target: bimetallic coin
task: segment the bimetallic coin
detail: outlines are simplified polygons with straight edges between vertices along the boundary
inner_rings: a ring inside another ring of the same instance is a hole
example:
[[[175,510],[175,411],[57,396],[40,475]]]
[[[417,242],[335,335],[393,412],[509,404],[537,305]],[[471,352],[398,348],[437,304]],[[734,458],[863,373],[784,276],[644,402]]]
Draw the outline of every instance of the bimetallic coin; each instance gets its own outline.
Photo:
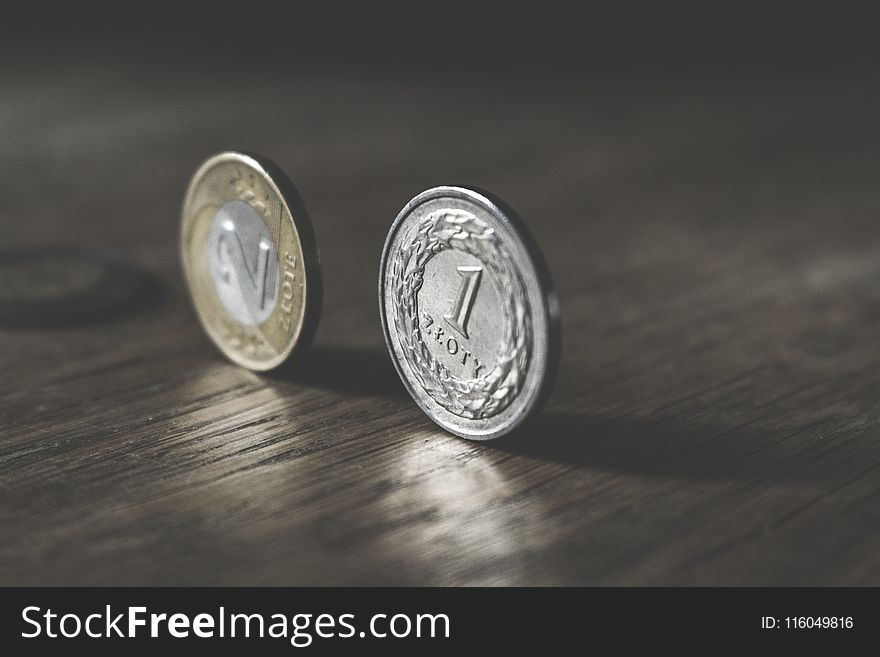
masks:
[[[191,181],[182,210],[181,254],[186,280],[200,321],[211,339],[230,360],[249,369],[263,371],[280,366],[298,349],[308,344],[317,326],[321,302],[320,262],[312,226],[299,195],[294,186],[278,168],[267,160],[236,152],[225,152],[208,159],[198,170]]]
[[[438,425],[459,436],[481,440],[496,438],[512,431],[528,418],[546,397],[556,368],[560,344],[558,303],[543,259],[519,219],[502,202],[486,193],[460,187],[447,186],[430,189],[412,199],[397,217],[386,240],[381,261],[379,288],[380,310],[386,342],[400,376],[415,401]]]
[[[120,256],[74,247],[44,247],[0,251],[0,325],[15,327],[56,326],[80,322],[101,320],[141,299],[149,286],[149,277],[135,264]]]

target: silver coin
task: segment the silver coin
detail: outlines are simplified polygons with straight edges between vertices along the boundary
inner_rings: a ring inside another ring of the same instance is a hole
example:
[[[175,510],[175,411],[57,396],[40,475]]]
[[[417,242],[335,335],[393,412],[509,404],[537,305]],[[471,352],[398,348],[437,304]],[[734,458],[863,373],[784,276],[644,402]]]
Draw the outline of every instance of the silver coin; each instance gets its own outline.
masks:
[[[382,254],[379,284],[380,311],[386,342],[398,372],[411,395],[428,416],[446,430],[468,439],[486,440],[501,437],[522,424],[536,410],[547,395],[557,365],[560,343],[558,302],[543,258],[519,219],[505,204],[487,193],[457,186],[442,186],[420,193],[403,208],[391,227]]]

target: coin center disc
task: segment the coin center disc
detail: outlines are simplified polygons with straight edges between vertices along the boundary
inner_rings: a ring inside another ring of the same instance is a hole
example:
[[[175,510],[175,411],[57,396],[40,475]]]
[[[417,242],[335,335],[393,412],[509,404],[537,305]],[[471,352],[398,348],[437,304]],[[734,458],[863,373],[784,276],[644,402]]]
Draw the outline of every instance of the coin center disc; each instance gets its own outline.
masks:
[[[270,317],[278,300],[279,277],[277,252],[275,244],[262,217],[250,204],[234,199],[222,205],[212,219],[207,241],[208,259],[211,275],[220,300],[231,316],[243,325],[254,326],[262,323]]]
[[[448,248],[434,256],[425,266],[424,280],[418,295],[419,310],[422,339],[435,359],[459,379],[474,379],[489,372],[495,366],[503,334],[505,318],[493,279],[480,260],[472,255]]]

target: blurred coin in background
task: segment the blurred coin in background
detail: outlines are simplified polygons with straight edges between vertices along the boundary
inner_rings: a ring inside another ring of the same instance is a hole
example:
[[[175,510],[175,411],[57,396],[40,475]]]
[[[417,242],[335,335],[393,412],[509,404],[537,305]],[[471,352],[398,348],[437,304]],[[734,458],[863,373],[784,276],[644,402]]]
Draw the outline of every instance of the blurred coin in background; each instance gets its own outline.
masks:
[[[249,369],[261,371],[277,368],[311,340],[319,319],[322,293],[319,255],[312,225],[296,188],[277,166],[264,159],[238,152],[224,152],[209,158],[196,172],[187,191],[182,211],[181,234],[181,255],[186,281],[201,324],[214,343],[230,360]]]
[[[21,249],[0,251],[0,325],[10,327],[49,327],[81,322],[98,321],[129,306],[142,297],[148,286],[149,278],[143,270],[130,260],[119,255],[75,247],[33,247]]]

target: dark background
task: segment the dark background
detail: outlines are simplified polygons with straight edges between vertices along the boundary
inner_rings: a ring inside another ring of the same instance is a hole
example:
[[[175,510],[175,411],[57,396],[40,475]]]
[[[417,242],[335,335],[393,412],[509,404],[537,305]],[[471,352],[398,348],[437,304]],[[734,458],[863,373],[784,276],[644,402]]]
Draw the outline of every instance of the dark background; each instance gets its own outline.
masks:
[[[6,9],[0,30],[5,45],[24,46],[34,55],[63,57],[73,51],[98,51],[109,58],[132,52],[162,62],[257,61],[273,70],[296,71],[342,67],[348,70],[383,70],[424,74],[439,70],[490,75],[528,74],[567,79],[633,77],[777,78],[781,76],[877,72],[878,52],[872,12],[843,2],[832,8],[805,3],[699,3],[695,2],[539,3],[460,2],[456,0],[441,3],[389,2],[166,2],[145,3],[82,2],[74,4],[19,3]]]
[[[125,314],[67,326],[0,331],[0,584],[877,584],[880,578],[877,342],[880,325],[880,190],[880,91],[872,17],[794,5],[728,6],[623,4],[574,12],[555,2],[519,8],[478,3],[368,5],[226,3],[25,5],[5,10],[0,28],[0,227],[5,247],[72,245],[113,250],[152,273],[158,291]],[[442,433],[408,398],[389,361],[379,328],[375,284],[381,247],[390,222],[408,199],[429,186],[468,182],[498,193],[524,217],[547,256],[562,301],[564,348],[556,387],[543,413],[512,439],[485,445]],[[187,181],[201,160],[227,148],[250,149],[274,159],[297,183],[316,227],[325,267],[325,309],[314,347],[286,374],[256,375],[225,362],[199,329],[178,264],[179,209]]]

